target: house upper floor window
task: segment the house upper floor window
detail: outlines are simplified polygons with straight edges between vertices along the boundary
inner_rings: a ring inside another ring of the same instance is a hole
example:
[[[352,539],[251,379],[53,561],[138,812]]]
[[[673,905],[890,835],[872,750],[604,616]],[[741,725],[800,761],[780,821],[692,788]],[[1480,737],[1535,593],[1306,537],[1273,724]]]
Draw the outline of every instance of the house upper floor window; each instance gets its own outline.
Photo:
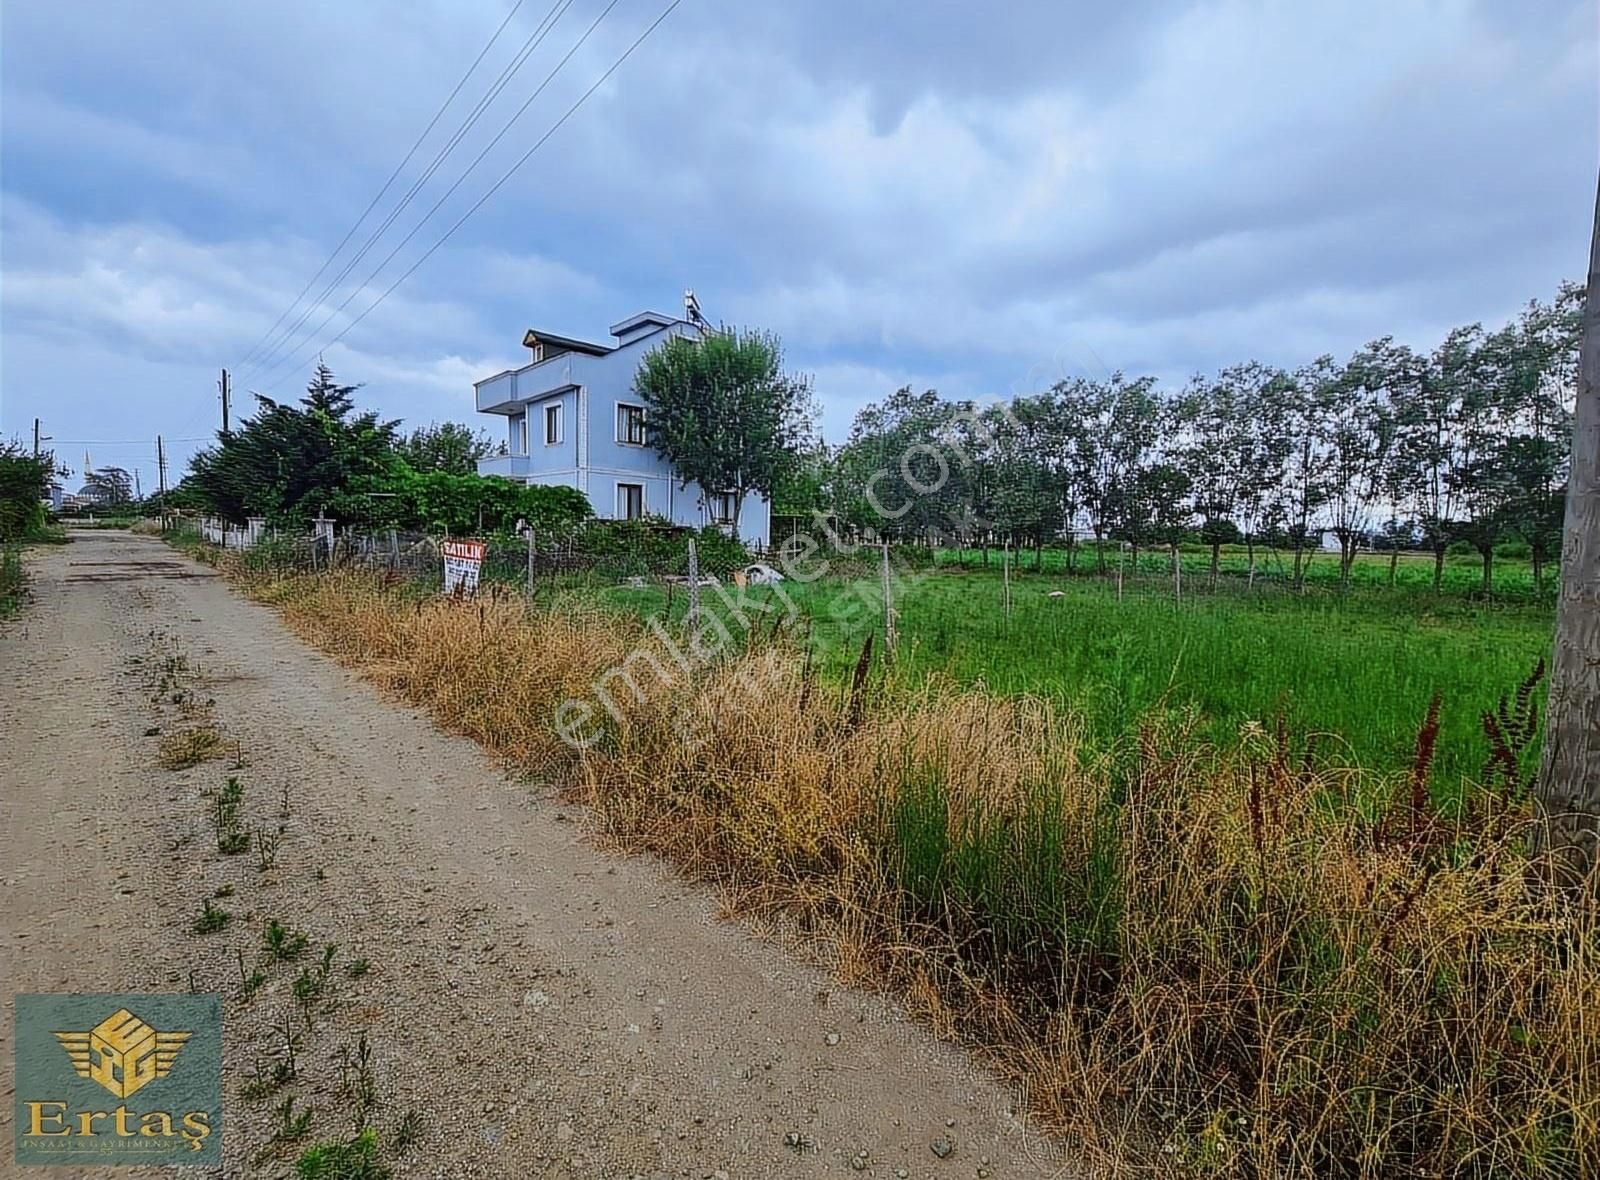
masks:
[[[628,445],[642,445],[646,444],[645,411],[644,406],[618,402],[617,407],[617,428],[616,441]]]
[[[635,483],[617,483],[616,488],[617,505],[616,514],[618,518],[628,520],[642,519],[644,515],[644,485]]]
[[[722,525],[729,525],[734,524],[736,496],[733,492],[712,493],[707,499],[708,512],[711,523]]]
[[[544,441],[546,445],[558,445],[562,440],[562,406],[558,403],[544,408]]]
[[[527,414],[523,413],[511,418],[512,454],[525,455],[529,453],[529,440]]]

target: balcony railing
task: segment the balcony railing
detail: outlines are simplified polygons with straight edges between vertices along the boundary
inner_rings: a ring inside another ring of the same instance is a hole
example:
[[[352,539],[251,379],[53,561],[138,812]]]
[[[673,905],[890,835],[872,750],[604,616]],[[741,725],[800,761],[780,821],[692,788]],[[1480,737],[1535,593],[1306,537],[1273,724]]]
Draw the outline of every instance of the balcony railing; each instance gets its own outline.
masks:
[[[518,403],[532,400],[576,384],[574,354],[567,353],[519,370],[507,371],[476,384],[476,405],[479,412],[514,413]]]
[[[531,473],[530,457],[526,455],[503,455],[489,457],[478,460],[478,474],[484,476],[497,476],[516,479],[522,479]]]

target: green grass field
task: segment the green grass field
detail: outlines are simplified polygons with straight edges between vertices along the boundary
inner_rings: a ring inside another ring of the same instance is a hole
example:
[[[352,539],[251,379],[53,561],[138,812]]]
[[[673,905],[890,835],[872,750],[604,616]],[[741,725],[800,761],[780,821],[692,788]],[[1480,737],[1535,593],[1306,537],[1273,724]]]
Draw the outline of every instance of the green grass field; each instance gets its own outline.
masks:
[[[1432,594],[1435,562],[1430,554],[1401,553],[1393,564],[1391,588],[1391,557],[1389,553],[1362,552],[1351,567],[1350,589],[1410,590]],[[1498,556],[1493,561],[1493,588],[1495,597],[1509,601],[1553,600],[1554,567],[1547,571],[1544,590],[1537,590],[1528,559]],[[1451,553],[1445,558],[1441,588],[1445,595],[1476,596],[1482,592],[1482,559],[1474,553]],[[1255,547],[1255,581],[1266,586],[1288,584],[1292,581],[1293,559],[1290,551],[1259,546]],[[1335,588],[1338,583],[1338,554],[1317,550],[1303,554],[1303,577],[1309,586]],[[936,565],[1000,571],[1001,553],[990,549],[986,566],[981,549],[943,549],[930,556]],[[1013,554],[1014,569],[1031,572],[1063,573],[1069,565],[1065,548],[1050,548],[1038,553],[1028,550]],[[1210,547],[1187,544],[1179,550],[1184,580],[1194,586],[1210,578]],[[1243,545],[1225,545],[1220,551],[1219,574],[1229,581],[1245,582],[1250,570],[1250,555]],[[1143,550],[1138,555],[1138,574],[1148,577],[1171,578],[1171,559],[1167,550]],[[1076,574],[1092,574],[1100,569],[1097,554],[1092,545],[1080,545],[1071,560]],[[1104,558],[1107,572],[1113,575],[1120,560],[1127,574],[1132,575],[1131,555],[1108,544]]]
[[[1127,581],[1122,598],[1109,581],[1023,573],[1012,577],[1012,613],[1004,612],[1000,571],[972,567],[904,574],[896,587],[901,667],[983,685],[1001,693],[1039,693],[1074,709],[1095,746],[1110,746],[1132,733],[1140,716],[1156,707],[1197,708],[1204,734],[1219,742],[1230,742],[1247,719],[1272,727],[1281,716],[1296,735],[1315,734],[1320,764],[1390,771],[1410,764],[1419,725],[1435,691],[1443,698],[1434,790],[1445,799],[1482,771],[1488,751],[1480,720],[1549,650],[1553,614],[1545,606],[1490,603],[1380,586],[1336,594],[1318,586],[1299,596],[1275,588],[1207,590],[1194,576],[1181,603],[1173,602],[1171,581],[1153,576]],[[841,678],[848,674],[869,631],[882,633],[879,578],[831,579],[786,588],[806,616],[819,667]],[[604,599],[629,612],[656,614],[668,606],[662,590],[607,588]],[[673,595],[672,614],[680,617],[687,602],[681,588]]]

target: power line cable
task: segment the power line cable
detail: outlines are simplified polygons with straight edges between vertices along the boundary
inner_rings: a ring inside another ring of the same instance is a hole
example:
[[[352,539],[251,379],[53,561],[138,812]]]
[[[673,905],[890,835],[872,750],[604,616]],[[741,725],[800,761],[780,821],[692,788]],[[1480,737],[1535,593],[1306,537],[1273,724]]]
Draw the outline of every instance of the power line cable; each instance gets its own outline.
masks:
[[[514,174],[533,157],[533,153],[538,151],[558,131],[562,130],[562,126],[575,114],[578,114],[578,110],[585,102],[589,101],[589,96],[599,90],[601,86],[605,85],[606,80],[621,69],[622,63],[634,55],[634,51],[645,42],[645,38],[650,36],[658,26],[661,26],[661,22],[666,20],[683,0],[674,0],[661,11],[661,16],[650,22],[650,26],[646,27],[645,31],[637,37],[631,45],[627,46],[627,50],[622,51],[622,56],[611,63],[610,69],[606,69],[606,73],[595,79],[594,85],[590,86],[588,90],[578,96],[578,101],[573,102],[573,106],[566,108],[566,114],[556,120],[545,133],[539,136],[538,142],[534,142],[534,146],[522,153],[522,157],[518,158],[517,163],[507,168],[505,173],[492,185],[489,190],[482,195],[465,213],[461,215],[456,223],[443,233],[443,237],[438,238],[432,246],[429,246],[419,259],[408,267],[405,272],[392,283],[390,283],[389,287],[362,312],[343,328],[339,329],[339,333],[324,344],[318,345],[318,349],[302,360],[302,363],[309,363],[310,359],[331,345],[336,344],[344,338],[344,334],[348,333],[352,328],[374,312],[382,301],[394,293],[395,289],[399,286],[417,270],[430,257],[434,256],[434,252],[452,238],[454,233],[463,226],[467,224],[467,220],[482,207],[484,202],[490,199]],[[616,6],[616,0],[612,1],[611,6]],[[574,52],[578,46],[573,46]],[[394,253],[389,255],[394,258]],[[605,11],[611,11],[609,7]],[[590,26],[590,32],[592,32],[592,26]],[[383,268],[379,266],[379,271]],[[601,16],[605,16],[604,12]]]
[[[678,6],[682,0],[673,0],[622,54],[514,164],[431,246],[370,305],[336,334],[300,362],[305,364],[328,346],[338,341],[369,314],[442,245],[550,139],[587,100],[633,53]],[[479,154],[463,174],[360,286],[351,292],[318,327],[318,333],[377,276],[459,186],[519,118],[619,1],[612,0],[512,118]],[[283,367],[281,362],[265,376],[270,376]],[[264,376],[258,383],[268,384]]]
[[[526,0],[515,0],[513,6],[430,120],[422,132],[359,217],[289,305],[244,355],[235,367],[241,367],[250,361],[268,338],[272,336],[285,319],[292,313],[316,281],[327,269],[385,195],[437,124]]]
[[[527,60],[542,44],[574,0],[555,0],[551,8],[450,137],[438,150],[429,164],[378,226],[367,237],[360,248],[308,304],[299,316],[257,359],[242,376],[246,378],[262,371],[288,351],[292,351],[304,343],[304,339],[295,340],[301,326],[324,304],[394,223],[471,130]]]

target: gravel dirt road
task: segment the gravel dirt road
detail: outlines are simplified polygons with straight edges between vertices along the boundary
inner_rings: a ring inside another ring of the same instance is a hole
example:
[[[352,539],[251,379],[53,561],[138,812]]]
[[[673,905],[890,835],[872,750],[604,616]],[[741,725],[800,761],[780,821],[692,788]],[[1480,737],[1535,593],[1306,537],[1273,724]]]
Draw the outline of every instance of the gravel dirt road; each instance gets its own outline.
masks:
[[[224,995],[225,1176],[288,1176],[307,1142],[350,1133],[350,1105],[338,1092],[340,1053],[365,1031],[372,1047],[379,1103],[372,1119],[387,1140],[409,1111],[419,1116],[416,1142],[388,1153],[399,1177],[1059,1176],[1063,1164],[1016,1116],[1016,1100],[954,1048],[938,1043],[888,1001],[850,990],[716,914],[715,899],[650,861],[605,855],[584,841],[585,814],[497,771],[471,742],[440,733],[422,714],[391,702],[289,634],[272,613],[153,538],[87,530],[30,557],[36,601],[0,630],[0,970],[7,1012],[0,1054],[1,1175],[12,1173],[14,993],[206,990]],[[231,773],[243,783],[243,823],[277,848],[219,855],[209,797]],[[157,764],[160,740],[210,716],[225,736],[222,756],[176,772]],[[310,950],[297,962],[261,964],[267,982],[243,999],[238,954],[255,971],[269,919],[308,935]],[[326,990],[307,1015],[292,994],[294,978],[329,943],[337,946]],[[305,1139],[273,1147],[274,1108],[289,1094],[315,1114]],[[296,1081],[264,1097],[245,1094],[281,1057],[284,1022],[297,1041]],[[203,901],[220,891],[233,920],[214,934],[193,932]],[[84,1174],[127,1177],[145,1169]]]

